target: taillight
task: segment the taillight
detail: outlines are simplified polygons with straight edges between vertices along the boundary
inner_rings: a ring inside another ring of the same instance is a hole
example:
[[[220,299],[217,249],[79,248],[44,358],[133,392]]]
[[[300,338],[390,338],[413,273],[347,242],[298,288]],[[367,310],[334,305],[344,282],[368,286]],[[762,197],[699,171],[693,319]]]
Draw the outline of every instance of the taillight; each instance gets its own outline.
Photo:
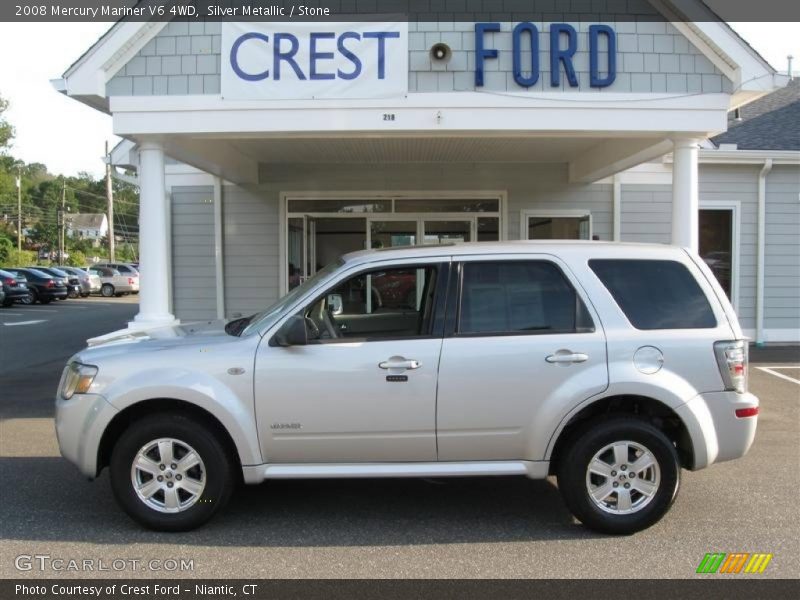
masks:
[[[747,408],[735,409],[735,414],[737,418],[743,418],[754,417],[759,414],[759,407],[749,407]]]
[[[744,394],[747,390],[748,344],[742,340],[737,341],[724,341],[716,342],[714,347],[717,360],[720,371],[726,390]]]
[[[12,287],[16,285],[16,281],[14,279],[10,279],[10,278],[4,281],[5,284]]]
[[[52,280],[48,280],[47,283],[46,287],[49,288],[55,287],[54,281],[51,279]]]
[[[129,276],[128,281],[129,285],[133,285],[134,283],[134,279],[130,277]]]

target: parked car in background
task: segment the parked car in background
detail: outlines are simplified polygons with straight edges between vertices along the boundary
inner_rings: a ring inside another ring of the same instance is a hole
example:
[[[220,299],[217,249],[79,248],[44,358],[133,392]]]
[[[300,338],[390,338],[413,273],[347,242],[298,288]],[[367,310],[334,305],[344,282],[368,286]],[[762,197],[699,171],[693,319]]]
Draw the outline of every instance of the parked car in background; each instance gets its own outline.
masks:
[[[67,272],[59,267],[48,267],[39,266],[30,268],[35,268],[54,277],[54,278],[63,280],[64,283],[68,291],[68,298],[78,298],[80,295],[82,290],[79,278],[73,274]]]
[[[466,244],[355,252],[326,267],[261,313],[228,322],[158,328],[135,336],[126,332],[83,350],[68,361],[57,392],[55,421],[61,453],[93,479],[108,465],[114,498],[133,519],[150,528],[173,531],[192,529],[211,518],[237,489],[236,481],[256,484],[271,478],[372,477],[521,475],[540,480],[554,474],[566,505],[586,527],[605,533],[630,534],[653,525],[668,512],[678,492],[682,469],[695,471],[743,456],[754,441],[760,400],[748,391],[748,345],[730,302],[712,273],[695,252],[664,245],[548,241]],[[384,291],[376,303],[372,285],[397,288],[399,295]],[[735,468],[724,485],[739,491]]]
[[[101,283],[100,290],[100,294],[105,297],[120,296],[131,293],[138,293],[139,289],[139,281],[138,277],[126,276],[122,275],[118,270],[109,267],[101,266],[93,266],[89,268],[89,273],[93,274],[99,277]]]
[[[135,265],[131,263],[115,262],[100,262],[93,265],[111,268],[117,270],[122,275],[135,279],[135,289],[130,292],[138,295],[139,290],[140,276],[138,269],[138,263]]]
[[[16,274],[5,270],[0,270],[0,282],[2,282],[2,289],[4,293],[4,297],[1,304],[5,307],[11,306],[14,302],[25,303],[29,302],[30,294],[25,277]]]
[[[58,268],[78,278],[81,287],[80,296],[83,297],[87,297],[92,293],[99,293],[102,284],[98,276],[91,274],[86,270],[77,267],[59,266]]]
[[[51,301],[59,299],[66,299],[68,295],[68,291],[66,286],[63,282],[64,277],[55,278],[49,274],[34,268],[18,268],[5,268],[6,271],[24,276],[27,281],[27,287],[29,288],[31,301],[33,303],[49,304]]]

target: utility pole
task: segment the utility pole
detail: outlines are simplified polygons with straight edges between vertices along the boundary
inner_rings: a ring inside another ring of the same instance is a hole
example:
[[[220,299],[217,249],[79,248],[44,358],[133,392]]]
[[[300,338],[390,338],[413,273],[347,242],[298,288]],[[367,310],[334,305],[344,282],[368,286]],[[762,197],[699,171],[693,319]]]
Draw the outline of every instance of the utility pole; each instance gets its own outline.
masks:
[[[66,184],[62,178],[62,190],[61,209],[59,212],[59,244],[58,263],[63,265],[66,242],[65,235],[66,237],[66,215],[65,206]]]
[[[108,141],[105,141],[106,180],[107,208],[108,228],[109,252],[109,260],[115,263],[115,245],[114,222],[113,191],[111,172],[111,157],[109,151]]]
[[[18,243],[18,251],[22,251],[22,222],[21,199],[21,166],[18,166],[18,176],[16,182],[17,187],[18,205],[17,231]]]

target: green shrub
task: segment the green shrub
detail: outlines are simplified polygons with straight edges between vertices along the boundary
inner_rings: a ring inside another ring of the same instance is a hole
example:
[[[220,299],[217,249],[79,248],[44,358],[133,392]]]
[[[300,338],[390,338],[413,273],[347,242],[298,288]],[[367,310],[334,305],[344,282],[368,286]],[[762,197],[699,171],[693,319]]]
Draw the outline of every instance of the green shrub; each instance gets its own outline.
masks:
[[[3,266],[13,267],[20,266],[26,266],[35,264],[37,261],[37,254],[33,251],[27,251],[25,250],[19,251],[13,248],[8,253],[7,258],[2,263]]]
[[[78,250],[74,250],[68,254],[67,265],[75,267],[83,267],[87,265],[87,259],[84,253]]]

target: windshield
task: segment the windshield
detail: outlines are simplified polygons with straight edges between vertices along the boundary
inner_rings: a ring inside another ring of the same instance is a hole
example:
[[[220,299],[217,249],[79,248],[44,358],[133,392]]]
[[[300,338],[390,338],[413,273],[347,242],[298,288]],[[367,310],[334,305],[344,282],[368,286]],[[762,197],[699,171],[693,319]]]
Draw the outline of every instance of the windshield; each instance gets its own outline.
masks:
[[[248,327],[241,333],[245,336],[270,326],[279,315],[298,298],[305,294],[307,290],[311,289],[320,281],[335,271],[344,264],[344,261],[339,260],[330,264],[296,287],[265,310],[250,317]]]

